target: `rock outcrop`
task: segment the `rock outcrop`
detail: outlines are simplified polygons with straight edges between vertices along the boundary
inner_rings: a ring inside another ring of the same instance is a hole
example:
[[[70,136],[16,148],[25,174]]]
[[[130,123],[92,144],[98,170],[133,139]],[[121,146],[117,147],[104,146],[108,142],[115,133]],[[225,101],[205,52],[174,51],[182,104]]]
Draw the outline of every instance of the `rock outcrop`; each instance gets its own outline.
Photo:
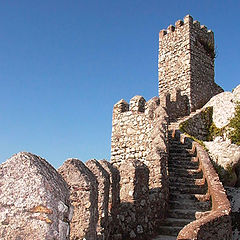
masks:
[[[0,166],[0,210],[0,238],[5,240],[28,239],[52,239],[65,240],[69,239],[69,234],[70,228],[69,224],[73,210],[70,205],[69,198],[69,191],[66,183],[54,168],[45,160],[33,154],[25,152],[21,152],[13,156]]]
[[[218,137],[213,140],[215,141],[208,142],[204,142],[205,145],[208,150],[211,157],[215,163],[215,165],[218,170],[218,174],[219,174],[221,179],[226,186],[240,186],[240,171],[239,173],[240,165],[240,146],[233,144],[232,145],[230,141],[225,141],[220,137]]]

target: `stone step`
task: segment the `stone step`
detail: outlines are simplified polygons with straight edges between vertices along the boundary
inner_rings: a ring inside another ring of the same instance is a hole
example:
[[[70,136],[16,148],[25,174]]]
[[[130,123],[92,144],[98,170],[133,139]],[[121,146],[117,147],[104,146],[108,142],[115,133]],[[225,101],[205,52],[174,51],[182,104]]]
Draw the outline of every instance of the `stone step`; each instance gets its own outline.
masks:
[[[190,170],[189,168],[189,170],[181,168],[175,168],[171,167],[170,169],[169,167],[169,175],[172,176],[190,177],[195,178],[202,178],[203,176],[202,170],[201,172],[197,172],[197,170]]]
[[[178,238],[175,236],[163,235],[159,235],[155,237],[151,240],[175,240]]]
[[[189,161],[194,162],[195,161],[195,157],[191,156],[192,155],[187,156],[183,156],[173,155],[175,156],[170,155],[169,158],[169,162],[177,160],[182,161]]]
[[[180,141],[169,139],[169,146],[172,147],[176,147],[174,146],[179,147],[183,147],[187,149],[188,149],[192,148],[192,144],[190,143],[181,143]]]
[[[163,235],[176,236],[177,236],[180,231],[182,228],[182,227],[165,226],[164,226],[160,226],[158,232]]]
[[[202,179],[202,177],[196,178],[197,177],[193,178],[190,174],[190,176],[170,176],[172,175],[169,176],[170,184],[171,184],[175,182],[180,183],[184,183],[188,184],[193,183],[194,185],[196,181],[201,181]]]
[[[168,155],[170,155],[170,157],[194,157],[194,155],[189,153],[190,152],[172,152]]]
[[[169,162],[169,168],[173,167],[178,168],[192,169],[196,169],[195,170],[199,168],[198,164],[197,164],[190,162],[185,162],[187,161],[183,162],[179,161],[177,162]]]
[[[203,199],[205,194],[180,194],[177,192],[170,192],[169,196],[171,201],[176,201],[191,200],[199,201],[200,203],[199,199],[201,198]]]
[[[170,186],[170,192],[173,192],[181,194],[205,194],[207,192],[207,188],[205,187],[202,188],[198,186],[188,187],[182,187],[174,186]]]
[[[177,153],[182,154],[186,153],[187,154],[194,154],[194,153],[191,149],[187,149],[179,147],[173,148],[171,147],[170,146],[169,151],[170,156],[172,153]]]
[[[189,158],[191,159],[169,159],[169,164],[177,164],[182,165],[180,164],[186,165],[199,166],[199,164],[195,159]]]
[[[191,221],[194,221],[195,220],[195,216],[196,210],[192,209],[173,209],[168,211],[168,218],[186,219],[191,219]],[[186,225],[185,223],[184,227]]]
[[[174,187],[182,189],[183,188],[194,188],[199,189],[197,188],[202,188],[206,190],[207,189],[207,185],[206,184],[198,183],[197,185],[195,181],[189,182],[175,182],[177,181],[173,182],[173,180],[170,185],[170,187]]]
[[[193,221],[195,219],[193,218],[188,219],[184,218],[183,219],[179,218],[169,218],[171,217],[167,218],[164,221],[163,226],[169,226],[178,227],[182,227],[182,228],[186,225]]]
[[[195,216],[196,212],[202,212],[209,211],[211,207],[211,202],[207,201],[203,202],[203,200],[209,199],[205,193],[207,193],[207,184],[204,184],[203,175],[202,171],[199,170],[199,164],[198,159],[196,156],[196,152],[192,150],[192,145],[187,143],[182,144],[176,139],[171,139],[171,134],[169,134],[170,138],[169,143],[170,143],[169,152],[169,160],[168,165],[170,185],[169,205],[169,209],[167,217],[159,228],[159,235],[152,239],[155,240],[171,240],[176,239],[179,232],[183,227],[196,219]]]
[[[178,142],[171,142],[170,140],[170,149],[173,148],[189,149],[190,149],[193,147],[189,144],[182,144]]]
[[[204,202],[200,202],[192,200],[185,200],[185,199],[182,201],[169,201],[170,210],[171,209],[189,209],[197,211],[209,211],[211,208],[211,202],[209,201]]]

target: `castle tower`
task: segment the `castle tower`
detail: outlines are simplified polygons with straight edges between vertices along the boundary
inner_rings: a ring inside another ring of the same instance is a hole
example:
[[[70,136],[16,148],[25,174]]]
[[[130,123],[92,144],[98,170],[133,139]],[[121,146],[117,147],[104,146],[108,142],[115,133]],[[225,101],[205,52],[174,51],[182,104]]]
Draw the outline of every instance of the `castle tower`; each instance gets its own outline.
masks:
[[[223,91],[214,81],[214,60],[215,56],[214,41],[214,35],[212,31],[207,29],[204,25],[200,25],[199,21],[193,21],[193,18],[188,14],[184,19],[184,21],[178,20],[173,27],[171,24],[166,30],[159,31],[159,58],[158,63],[159,85],[159,97],[163,96],[165,94],[172,94],[176,92],[176,89],[181,91],[181,95],[187,98],[189,110],[192,111],[202,107],[210,98],[218,93]]]

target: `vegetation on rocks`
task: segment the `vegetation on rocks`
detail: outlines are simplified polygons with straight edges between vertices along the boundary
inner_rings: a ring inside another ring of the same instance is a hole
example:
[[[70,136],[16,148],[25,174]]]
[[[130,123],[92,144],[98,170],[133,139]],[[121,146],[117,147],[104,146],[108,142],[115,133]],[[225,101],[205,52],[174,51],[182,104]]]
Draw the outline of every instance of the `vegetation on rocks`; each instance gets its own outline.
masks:
[[[233,144],[234,143],[238,145],[240,145],[240,103],[239,101],[236,105],[235,111],[235,115],[230,121],[230,122],[229,126],[231,130],[230,131],[230,138]]]
[[[212,141],[215,137],[219,136],[223,136],[225,131],[225,127],[221,128],[217,128],[214,122],[212,120],[212,122],[208,130],[208,141]]]

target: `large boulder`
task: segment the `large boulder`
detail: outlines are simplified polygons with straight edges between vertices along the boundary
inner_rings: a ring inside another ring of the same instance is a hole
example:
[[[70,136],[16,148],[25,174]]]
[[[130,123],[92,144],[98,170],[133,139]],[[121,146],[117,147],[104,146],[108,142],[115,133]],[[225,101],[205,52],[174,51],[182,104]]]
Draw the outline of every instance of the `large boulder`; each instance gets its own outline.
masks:
[[[205,107],[209,107],[212,106],[213,108],[213,121],[217,128],[222,128],[229,124],[231,118],[234,117],[235,109],[235,104],[233,101],[234,97],[233,93],[229,92],[223,92],[211,98],[209,102],[205,105]]]
[[[239,185],[240,183],[239,166],[240,168],[240,147],[235,144],[231,144],[231,142],[229,141],[224,141],[221,137],[217,137],[213,140],[215,141],[208,142],[204,142],[205,145],[209,151],[209,154],[213,160],[216,168],[225,186],[232,186]]]
[[[239,85],[232,91],[234,92],[223,92],[218,94],[211,98],[207,104],[203,107],[208,107],[212,106],[213,108],[213,121],[217,128],[222,128],[228,125],[230,121],[230,119],[234,117],[236,103],[240,101],[240,85]]]

